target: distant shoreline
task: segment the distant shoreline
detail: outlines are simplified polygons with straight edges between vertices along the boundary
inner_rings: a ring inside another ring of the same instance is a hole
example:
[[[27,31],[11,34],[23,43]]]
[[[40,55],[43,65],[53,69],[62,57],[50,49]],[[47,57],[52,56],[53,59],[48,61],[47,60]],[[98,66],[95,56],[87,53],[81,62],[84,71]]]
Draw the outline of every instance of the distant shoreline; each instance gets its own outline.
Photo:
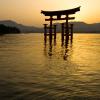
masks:
[[[6,33],[2,34],[1,32],[0,36],[13,34],[20,34],[18,35],[23,34],[45,34],[43,33]],[[73,33],[76,34],[100,34],[100,33]],[[58,33],[56,34],[60,34],[62,33]]]
[[[1,24],[6,26],[7,27],[13,27],[17,28],[20,32],[20,34],[23,33],[28,33],[26,34],[33,33],[43,33],[44,32],[44,28],[42,26],[41,28],[33,26],[26,26],[22,24],[16,23],[15,21],[9,20],[3,20],[5,21],[0,21],[0,26]],[[71,22],[68,24],[74,24],[73,31],[74,29],[74,33],[100,33],[100,23],[86,24],[88,23],[82,22]],[[59,23],[55,23],[57,26],[57,31],[56,29],[57,33],[61,32],[61,24]]]

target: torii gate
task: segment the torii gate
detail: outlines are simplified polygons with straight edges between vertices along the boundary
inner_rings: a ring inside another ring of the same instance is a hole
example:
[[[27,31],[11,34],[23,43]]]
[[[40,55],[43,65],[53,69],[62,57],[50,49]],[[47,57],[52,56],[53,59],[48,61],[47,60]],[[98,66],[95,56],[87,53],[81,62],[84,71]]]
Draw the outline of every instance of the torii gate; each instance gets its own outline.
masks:
[[[50,25],[48,28],[47,24],[44,24],[44,39],[46,43],[46,38],[49,34],[49,38],[51,44],[52,42],[52,37],[54,34],[54,40],[56,40],[56,25],[53,26],[53,21],[61,20],[65,20],[66,22],[64,27],[64,23],[62,23],[62,43],[64,40],[64,36],[66,36],[66,40],[70,39],[69,38],[70,35],[72,40],[73,36],[73,25],[72,23],[70,27],[69,28],[68,20],[72,20],[76,18],[74,17],[70,17],[68,16],[74,14],[78,11],[80,11],[80,7],[78,7],[76,8],[67,10],[53,11],[42,11],[40,12],[46,16],[47,16],[51,17],[49,19],[45,19],[45,21],[50,21]],[[48,35],[47,33],[47,29],[49,29],[49,33]],[[71,34],[69,34],[69,29],[71,29]],[[65,18],[62,18],[62,15],[65,15]],[[54,33],[53,35],[53,30],[51,29],[54,29]],[[55,16],[56,16],[56,18],[52,18]],[[65,35],[64,33],[65,31]]]

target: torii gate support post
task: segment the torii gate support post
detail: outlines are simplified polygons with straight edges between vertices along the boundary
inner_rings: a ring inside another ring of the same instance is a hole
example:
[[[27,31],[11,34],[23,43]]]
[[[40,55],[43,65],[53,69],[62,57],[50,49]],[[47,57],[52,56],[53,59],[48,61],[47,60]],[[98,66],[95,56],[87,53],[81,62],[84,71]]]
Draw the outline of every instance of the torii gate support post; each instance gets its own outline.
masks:
[[[47,24],[44,24],[44,40],[46,44],[47,38]]]
[[[52,16],[50,16],[50,28],[49,33],[50,31],[49,35],[49,40],[51,45],[52,43]]]
[[[69,38],[69,30],[68,19],[68,15],[66,15],[66,24],[65,28],[66,36],[66,40],[70,39]]]
[[[63,46],[64,38],[64,23],[60,24],[62,25],[62,31],[61,38],[62,44]]]

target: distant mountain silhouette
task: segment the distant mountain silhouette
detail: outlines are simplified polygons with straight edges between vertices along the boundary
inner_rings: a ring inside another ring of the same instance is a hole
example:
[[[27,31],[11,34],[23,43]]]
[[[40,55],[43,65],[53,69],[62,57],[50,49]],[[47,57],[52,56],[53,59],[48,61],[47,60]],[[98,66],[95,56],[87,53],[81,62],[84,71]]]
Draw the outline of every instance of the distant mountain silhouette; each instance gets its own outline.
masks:
[[[77,33],[100,33],[100,23],[97,23],[89,24],[82,22],[69,22],[69,24],[74,24],[74,32]],[[59,32],[61,29],[61,25],[58,23],[54,23],[57,25],[58,29],[57,31]]]
[[[9,26],[6,26],[2,24],[0,24],[0,35],[12,33],[20,33],[20,30],[18,28]]]
[[[81,32],[90,33],[100,33],[100,23],[86,24],[88,23],[80,22],[73,22],[74,26],[74,32],[78,32],[83,33]]]
[[[42,28],[38,28],[33,26],[27,26],[20,24],[17,23],[13,21],[9,20],[2,20],[4,21],[0,21],[0,24],[2,24],[6,26],[15,27],[19,29],[22,33],[30,33],[39,32],[43,32],[43,29]]]
[[[100,33],[100,23],[89,24],[82,22],[70,22],[70,24],[73,23],[74,25],[74,32],[77,33]],[[17,23],[13,21],[9,20],[3,20],[5,21],[0,21],[0,25],[1,24],[8,26],[15,27],[19,29],[22,33],[42,33],[43,31],[43,27],[41,28],[36,27],[32,26],[27,26],[20,24]],[[59,23],[55,23],[57,24],[57,32],[60,32],[61,30],[61,25]]]

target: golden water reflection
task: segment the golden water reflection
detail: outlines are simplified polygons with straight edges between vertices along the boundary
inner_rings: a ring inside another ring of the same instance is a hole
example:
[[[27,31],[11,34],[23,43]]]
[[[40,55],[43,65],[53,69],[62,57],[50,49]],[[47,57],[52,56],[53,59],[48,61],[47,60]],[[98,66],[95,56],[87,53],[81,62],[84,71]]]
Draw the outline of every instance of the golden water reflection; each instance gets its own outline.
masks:
[[[61,56],[63,60],[67,60],[67,59],[69,55],[69,51],[71,55],[72,47],[72,42],[69,38],[69,40],[67,40],[63,43],[59,42],[57,44],[55,40],[53,43],[49,43],[48,41],[48,43],[44,43],[44,55],[46,56],[50,56],[48,57],[59,55],[60,58]]]

